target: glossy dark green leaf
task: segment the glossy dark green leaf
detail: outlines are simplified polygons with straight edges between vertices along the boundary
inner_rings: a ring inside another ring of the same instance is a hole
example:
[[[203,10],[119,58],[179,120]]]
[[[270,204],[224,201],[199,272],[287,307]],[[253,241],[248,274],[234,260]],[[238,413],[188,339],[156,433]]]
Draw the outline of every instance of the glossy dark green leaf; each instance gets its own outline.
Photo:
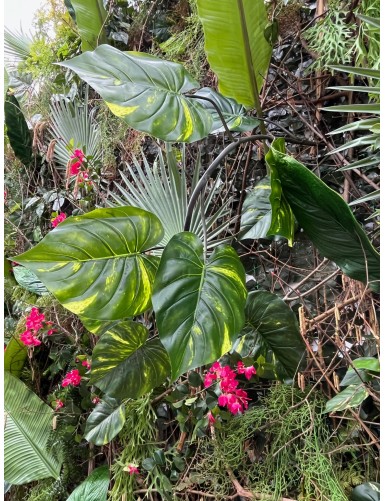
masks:
[[[198,0],[197,4],[199,17],[202,23],[205,37],[205,49],[209,63],[213,71],[217,74],[219,82],[219,91],[225,96],[233,98],[238,102],[246,106],[255,107],[270,61],[272,47],[266,39],[264,33],[268,20],[264,0],[223,1],[211,0]]]
[[[72,8],[75,12],[76,21],[82,42],[82,52],[93,50],[99,45],[107,42],[104,26],[108,14],[103,5],[103,0],[71,0]],[[69,9],[70,15],[72,11]]]
[[[102,45],[92,52],[88,52],[60,64],[71,69],[76,73],[100,94],[113,113],[123,119],[132,127],[166,141],[192,142],[207,136],[211,132],[212,117],[196,99],[188,99],[183,94],[199,86],[180,64],[168,62],[147,54],[135,52],[124,52],[107,45]]]
[[[245,273],[239,258],[231,246],[219,246],[205,263],[203,253],[203,245],[197,236],[187,231],[173,236],[164,250],[154,284],[153,302],[160,338],[170,357],[173,381],[188,370],[213,362],[230,349],[233,341],[244,323],[244,306],[246,298]]]
[[[349,369],[340,383],[340,387],[341,386],[360,385],[362,382],[366,382],[371,381],[372,377],[366,370],[362,369]]]
[[[345,274],[352,278],[365,283],[369,282],[373,290],[379,291],[378,281],[380,277],[379,268],[379,255],[370,242],[362,227],[356,220],[352,212],[341,196],[330,188],[307,168],[293,158],[283,153],[284,139],[278,139],[273,142],[271,149],[266,157],[269,163],[277,172],[283,193],[291,208],[299,224],[323,256],[335,262]]]
[[[90,382],[115,398],[137,398],[163,383],[170,372],[170,365],[166,351],[158,338],[148,340],[148,330],[142,324],[131,321],[116,324],[103,334],[93,351]]]
[[[270,202],[271,187],[270,182],[270,178],[266,177],[258,182],[251,192],[248,193],[245,199],[242,209],[240,233],[240,239],[253,239],[266,238],[269,229],[271,225],[271,218],[272,210]]]
[[[109,477],[109,467],[105,465],[97,468],[77,487],[67,499],[67,501],[106,501],[110,478]]]
[[[88,418],[86,423],[85,434],[85,439],[89,442],[99,445],[104,445],[110,442],[122,429],[125,423],[125,406],[117,400],[106,395],[104,395],[103,400],[97,404],[95,408]]]
[[[224,97],[224,96],[210,88],[206,87],[196,92],[194,96],[201,96],[215,102],[221,112],[229,130],[237,132],[245,132],[253,129],[259,125],[259,121],[257,118],[247,115],[244,107],[233,99]],[[198,101],[207,109],[213,118],[213,123],[211,133],[216,134],[225,130],[221,119],[215,106],[209,101],[203,99]]]
[[[27,357],[27,348],[20,340],[15,337],[11,337],[4,352],[4,370],[8,371],[16,377],[20,377],[20,375]]]
[[[282,189],[278,171],[275,164],[271,156],[271,148],[265,158],[270,168],[270,181],[271,187],[270,202],[272,211],[271,216],[271,224],[266,235],[270,236],[277,235],[287,238],[289,247],[293,245],[295,223],[293,213],[291,207],[288,202]],[[276,149],[282,153],[285,153],[285,148],[284,143],[280,143],[275,141]]]
[[[260,356],[268,364],[272,364],[274,371],[279,378],[293,377],[296,372],[303,367],[305,360],[305,345],[300,334],[296,316],[281,298],[267,291],[253,291],[248,295],[245,312],[245,326],[241,332],[240,337],[234,345],[233,350],[239,352],[242,357],[250,356],[257,360]]]
[[[351,501],[380,501],[380,484],[376,482],[366,482],[354,488],[351,495]]]
[[[4,283],[5,287],[12,287],[17,284],[17,282],[15,278],[13,273],[13,269],[10,261],[5,256],[4,259]]]
[[[81,216],[70,217],[61,223],[44,238],[36,247],[12,259],[33,271],[46,286],[67,309],[78,315],[98,320],[116,320],[136,315],[146,310],[150,305],[153,281],[159,259],[144,252],[157,244],[164,234],[159,219],[149,212],[133,207],[121,207],[112,209],[97,209]]]
[[[350,408],[358,407],[365,399],[369,395],[364,385],[362,384],[360,385],[353,385],[349,386],[334,397],[326,403],[325,409],[325,413],[340,411]]]
[[[33,154],[32,149],[32,141],[31,132],[28,127],[27,123],[21,110],[18,102],[15,96],[7,94],[4,105],[4,112],[7,134],[12,148],[16,156],[23,164],[27,166],[31,163]]]

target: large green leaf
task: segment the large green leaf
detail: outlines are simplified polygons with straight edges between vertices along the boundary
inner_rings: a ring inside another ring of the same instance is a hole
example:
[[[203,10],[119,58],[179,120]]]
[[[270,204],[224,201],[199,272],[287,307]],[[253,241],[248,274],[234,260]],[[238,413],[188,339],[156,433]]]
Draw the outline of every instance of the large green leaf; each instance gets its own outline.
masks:
[[[4,479],[12,484],[18,485],[49,477],[58,478],[60,473],[61,463],[59,459],[53,456],[52,451],[47,450],[47,441],[52,430],[53,410],[41,400],[23,383],[7,371],[4,371],[4,397],[5,419],[4,444]]]
[[[244,107],[231,98],[227,98],[208,87],[204,87],[195,93],[195,96],[201,96],[207,98],[199,100],[203,107],[207,109],[211,114],[213,118],[213,123],[211,132],[214,134],[224,131],[223,123],[213,103],[214,102],[220,110],[229,130],[238,132],[242,132],[251,130],[258,126],[260,122],[257,118],[247,115]],[[210,99],[212,102],[206,100],[206,99]]]
[[[137,398],[163,383],[170,372],[170,364],[165,350],[158,338],[148,340],[148,331],[144,325],[131,321],[126,321],[113,326],[103,334],[93,351],[90,382],[115,398]]]
[[[11,95],[7,95],[4,106],[5,122],[7,129],[7,134],[12,148],[16,156],[23,164],[28,165],[31,163],[32,157],[32,137],[26,121],[15,96]]]
[[[124,425],[126,420],[125,415],[125,406],[117,400],[106,395],[104,395],[103,399],[95,408],[87,419],[85,431],[85,439],[89,442],[99,445],[104,445],[108,443],[120,432]]]
[[[363,383],[360,385],[351,385],[339,393],[334,397],[326,403],[324,412],[327,413],[331,412],[342,411],[346,409],[359,406],[365,399],[369,395]]]
[[[269,198],[271,193],[270,179],[267,176],[258,182],[251,192],[248,193],[245,199],[242,209],[240,232],[240,239],[253,239],[266,238],[269,229],[271,225],[271,216],[272,210]]]
[[[269,164],[277,171],[284,195],[290,206],[299,224],[323,256],[335,262],[345,274],[352,278],[366,283],[369,281],[373,290],[379,290],[379,255],[370,242],[363,229],[341,196],[330,188],[302,164],[282,152],[284,145],[284,139],[276,139],[266,157]]]
[[[123,119],[132,127],[166,141],[192,142],[207,136],[211,132],[212,118],[210,114],[197,100],[186,98],[183,94],[199,86],[180,64],[165,61],[147,54],[135,52],[122,52],[108,45],[102,45],[92,52],[87,52],[70,60],[60,64],[71,69],[76,73],[100,94],[113,113]]]
[[[108,14],[103,5],[103,0],[71,0],[72,7],[75,12],[76,21],[82,41],[82,50],[83,52],[95,49],[99,45],[107,42],[104,25]]]
[[[22,266],[15,266],[13,269],[14,277],[17,283],[25,289],[38,295],[43,295],[48,293],[47,289],[44,285],[32,271]]]
[[[8,343],[4,353],[4,369],[12,374],[17,377],[19,377],[23,368],[28,353],[26,347],[20,340],[15,337],[11,337]]]
[[[245,326],[241,332],[240,337],[236,342],[233,349],[240,353],[242,357],[251,356],[256,360],[263,361],[272,366],[275,373],[279,378],[293,377],[297,370],[302,368],[305,361],[305,346],[299,331],[298,323],[295,315],[282,299],[276,295],[266,291],[253,291],[248,295],[245,312]]]
[[[161,224],[157,217],[146,211],[132,207],[120,207],[112,209],[97,209],[84,215],[68,218],[46,236],[38,245],[13,259],[33,271],[62,304],[73,313],[97,320],[115,320],[136,315],[146,310],[150,305],[153,281],[159,259],[144,252],[157,244],[163,236]]]
[[[233,98],[238,102],[246,106],[255,107],[270,61],[272,48],[264,36],[264,31],[268,22],[264,0],[228,0],[219,2],[215,0],[198,0],[197,4],[199,17],[202,23],[205,37],[205,48],[211,68],[217,74],[219,81],[219,90],[223,95]]]
[[[106,501],[110,478],[109,477],[109,467],[105,465],[97,468],[77,487],[67,499],[67,501]]]
[[[172,238],[164,250],[154,284],[153,302],[160,338],[170,357],[173,380],[188,370],[210,363],[228,351],[244,322],[244,306],[246,298],[245,273],[238,256],[230,246],[219,246],[205,263],[203,245],[197,236],[188,232],[182,232]]]

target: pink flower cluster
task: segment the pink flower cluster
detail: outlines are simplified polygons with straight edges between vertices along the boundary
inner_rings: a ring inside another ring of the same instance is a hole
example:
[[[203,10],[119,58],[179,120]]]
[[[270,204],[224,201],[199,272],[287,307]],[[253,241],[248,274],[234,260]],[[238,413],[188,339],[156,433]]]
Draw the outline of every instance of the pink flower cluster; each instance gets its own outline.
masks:
[[[78,371],[79,370],[75,369],[71,371],[63,378],[62,385],[64,387],[71,385],[76,386],[80,385],[81,381],[81,376]]]
[[[219,387],[223,393],[218,398],[218,404],[223,407],[227,407],[230,412],[235,415],[244,412],[248,407],[248,399],[246,391],[238,388],[239,383],[236,379],[237,373],[228,366],[222,367],[219,362],[215,362],[209,370],[204,379],[204,385],[206,388],[219,381]],[[242,362],[238,362],[238,374],[244,374],[247,379],[251,378],[253,374],[256,374],[256,369],[252,366],[246,368]],[[211,411],[208,416],[210,424],[216,421]]]
[[[138,466],[133,463],[129,463],[124,469],[124,471],[126,471],[131,475],[137,474],[139,473]]]
[[[76,161],[71,165],[70,170],[70,175],[78,175],[80,170],[81,165],[82,166],[85,159],[85,156],[82,150],[78,149],[76,149],[75,151],[74,149],[74,154],[69,157],[72,159],[76,159]]]
[[[88,360],[84,360],[83,362],[82,360],[82,366],[86,367],[88,371],[89,369],[90,371],[91,366],[90,362]]]
[[[58,399],[57,398],[56,403],[55,412],[59,410],[60,408],[64,407],[64,402],[62,400]]]
[[[26,330],[22,333],[20,337],[20,341],[27,346],[39,346],[41,343],[37,336],[40,330],[47,326],[51,326],[53,322],[46,321],[44,313],[40,313],[39,308],[33,307],[30,313],[26,319]],[[56,330],[51,328],[47,330],[47,335],[52,335]]]
[[[52,227],[57,227],[59,223],[60,223],[67,218],[65,217],[67,217],[65,213],[62,213],[57,216],[51,221]]]

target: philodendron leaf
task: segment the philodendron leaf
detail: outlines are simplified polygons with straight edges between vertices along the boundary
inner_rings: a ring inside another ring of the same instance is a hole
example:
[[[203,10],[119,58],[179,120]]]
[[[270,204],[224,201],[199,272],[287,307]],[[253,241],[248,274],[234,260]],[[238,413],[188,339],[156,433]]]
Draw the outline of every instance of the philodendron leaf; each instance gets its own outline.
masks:
[[[192,142],[204,138],[211,132],[212,118],[209,112],[195,99],[186,98],[183,94],[199,86],[180,64],[169,62],[147,54],[135,52],[124,52],[107,45],[101,45],[92,52],[87,52],[60,64],[71,69],[99,93],[114,114],[125,120],[131,127],[166,141],[175,142]]]
[[[23,368],[28,353],[27,348],[20,340],[15,337],[11,337],[4,352],[4,370],[8,371],[16,377],[20,377],[21,372]]]
[[[12,484],[18,485],[50,477],[58,479],[60,474],[61,462],[58,458],[53,456],[52,451],[47,450],[47,441],[52,432],[53,410],[22,382],[9,372],[4,371],[4,407],[5,413],[4,428],[4,479]]]
[[[4,109],[5,122],[7,129],[7,133],[10,144],[16,156],[24,165],[28,166],[32,160],[32,137],[23,113],[15,96],[9,95],[5,98]]]
[[[362,227],[357,221],[348,206],[339,194],[334,191],[303,165],[284,153],[284,139],[275,139],[266,157],[269,164],[277,172],[283,193],[293,212],[299,224],[322,255],[337,264],[347,276],[365,283],[370,283],[371,289],[379,291],[379,255],[370,242]]]
[[[87,419],[85,431],[85,439],[89,442],[93,443],[96,445],[104,445],[110,442],[122,429],[126,420],[125,415],[125,406],[117,400],[106,395],[104,395],[103,400],[97,404],[95,408]]]
[[[219,246],[205,263],[203,245],[197,236],[188,232],[183,232],[172,237],[163,253],[154,284],[153,302],[160,338],[170,357],[172,381],[188,370],[213,362],[229,350],[239,330],[244,326],[244,306],[246,298],[245,273],[239,258],[233,248],[226,246]]]
[[[257,360],[263,360],[269,365],[273,365],[276,376],[281,379],[294,376],[297,371],[302,368],[305,361],[305,345],[300,334],[297,320],[294,313],[280,297],[267,291],[254,291],[248,294],[245,311],[245,325],[238,339],[234,345],[233,350],[238,352],[243,357],[249,356]],[[264,376],[261,372],[259,375]]]
[[[106,501],[110,478],[109,477],[109,467],[105,465],[97,468],[77,487],[67,499],[67,501]]]
[[[272,47],[266,39],[264,33],[268,20],[264,0],[230,0],[218,2],[217,0],[198,0],[197,4],[199,17],[202,23],[205,37],[205,48],[210,66],[217,75],[219,80],[219,91],[225,96],[233,98],[238,102],[246,106],[255,107],[270,61]]]
[[[78,27],[82,42],[82,50],[83,52],[95,49],[99,45],[107,42],[104,26],[108,14],[103,5],[103,0],[71,0],[71,6],[75,13],[76,23]]]
[[[78,315],[98,320],[115,320],[140,314],[150,306],[153,282],[159,259],[144,252],[161,241],[163,230],[159,219],[149,212],[133,207],[120,207],[111,209],[97,209],[81,216],[71,217],[62,222],[43,239],[38,245],[13,259],[33,271],[46,286],[67,309]]]
[[[216,103],[229,129],[238,132],[245,132],[253,129],[259,125],[259,121],[257,118],[247,115],[244,107],[233,99],[227,98],[210,88],[206,87],[201,89],[194,94],[196,96],[200,96],[207,98]],[[209,111],[213,118],[213,123],[211,133],[216,134],[225,130],[221,119],[215,106],[210,102],[204,99],[198,101]]]
[[[364,385],[360,384],[361,385],[353,385],[349,386],[327,402],[325,408],[324,412],[327,413],[331,412],[342,411],[346,409],[356,407],[360,405],[365,399],[369,395]]]
[[[148,330],[142,324],[131,321],[126,321],[113,326],[103,334],[93,351],[90,382],[110,395],[115,398],[137,398],[163,383],[170,372],[170,365],[166,351],[157,337],[148,341]]]
[[[240,239],[253,239],[266,238],[269,229],[271,225],[271,218],[272,210],[269,198],[271,193],[270,179],[267,176],[258,182],[251,192],[248,193],[243,204],[242,211],[240,233]]]

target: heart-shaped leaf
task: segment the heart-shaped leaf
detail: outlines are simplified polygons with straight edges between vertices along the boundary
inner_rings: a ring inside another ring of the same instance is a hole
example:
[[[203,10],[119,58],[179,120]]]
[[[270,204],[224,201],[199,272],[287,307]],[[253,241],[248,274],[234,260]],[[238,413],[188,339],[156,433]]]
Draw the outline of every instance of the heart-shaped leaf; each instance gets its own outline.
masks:
[[[125,423],[125,406],[117,400],[106,395],[104,395],[103,399],[95,408],[88,418],[86,423],[85,434],[85,439],[89,442],[93,443],[96,445],[104,445],[110,442],[122,429]]]
[[[204,87],[195,93],[195,96],[201,96],[215,102],[221,113],[229,129],[238,132],[245,132],[253,129],[259,125],[259,121],[257,118],[247,115],[244,107],[233,99],[227,98],[208,87]],[[211,133],[216,134],[225,130],[221,119],[215,106],[209,101],[203,99],[198,101],[211,113],[213,120]]]
[[[167,353],[158,338],[148,340],[148,330],[142,324],[131,321],[126,321],[113,326],[103,334],[93,351],[91,377],[89,381],[115,398],[137,398],[163,383],[170,372],[170,366]]]
[[[379,255],[370,242],[362,227],[355,218],[349,207],[338,193],[334,191],[303,165],[284,153],[284,139],[275,139],[266,157],[269,164],[277,173],[282,189],[283,194],[290,206],[299,224],[322,255],[337,264],[347,276],[365,283],[369,283],[373,290],[379,291],[380,265]]]
[[[77,487],[67,499],[67,501],[106,501],[110,478],[109,477],[109,469],[108,464],[97,468]]]
[[[99,320],[115,320],[140,314],[150,306],[152,287],[159,258],[143,253],[148,249],[157,244],[163,236],[163,230],[159,219],[149,212],[133,207],[120,207],[111,209],[97,209],[84,215],[68,218],[46,236],[38,245],[13,259],[34,272],[38,277],[66,308],[76,314]]]
[[[114,114],[122,118],[133,128],[169,142],[192,142],[206,137],[211,131],[212,119],[210,115],[197,100],[186,98],[183,94],[196,88],[198,84],[187,72],[182,65],[162,60],[148,54],[133,52],[124,52],[107,45],[101,45],[92,52],[88,52],[59,64],[71,69],[99,93]]]
[[[244,320],[244,306],[246,298],[245,273],[239,257],[231,246],[219,246],[205,263],[203,245],[197,236],[188,232],[182,232],[171,239],[164,250],[154,284],[153,302],[160,338],[168,353],[171,360],[172,380],[174,380],[186,371],[214,361],[229,350],[236,335],[243,326]]]
[[[240,239],[253,239],[266,238],[271,224],[271,216],[272,210],[269,198],[271,193],[270,179],[267,176],[258,182],[251,192],[247,194],[242,209],[240,235]]]
[[[273,364],[273,370],[278,378],[293,377],[305,362],[305,345],[300,334],[296,316],[283,300],[276,295],[266,291],[253,291],[248,295],[245,311],[245,326],[241,332],[240,339],[236,341],[233,350],[238,352],[243,357],[250,356],[257,360],[263,360],[269,365]],[[265,374],[259,374],[265,377]]]

